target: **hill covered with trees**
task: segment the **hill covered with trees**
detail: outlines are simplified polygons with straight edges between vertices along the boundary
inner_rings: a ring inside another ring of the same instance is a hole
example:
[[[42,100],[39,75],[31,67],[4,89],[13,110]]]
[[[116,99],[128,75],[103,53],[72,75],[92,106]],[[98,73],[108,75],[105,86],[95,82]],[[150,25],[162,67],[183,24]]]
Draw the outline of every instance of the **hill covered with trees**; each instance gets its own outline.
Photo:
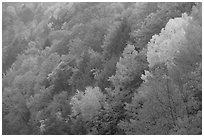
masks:
[[[2,126],[3,134],[17,135],[22,134],[37,135],[41,134],[46,135],[81,135],[85,134],[106,135],[136,135],[175,134],[179,135],[202,134],[202,3],[152,3],[60,3],[4,3],[2,5],[2,120]]]

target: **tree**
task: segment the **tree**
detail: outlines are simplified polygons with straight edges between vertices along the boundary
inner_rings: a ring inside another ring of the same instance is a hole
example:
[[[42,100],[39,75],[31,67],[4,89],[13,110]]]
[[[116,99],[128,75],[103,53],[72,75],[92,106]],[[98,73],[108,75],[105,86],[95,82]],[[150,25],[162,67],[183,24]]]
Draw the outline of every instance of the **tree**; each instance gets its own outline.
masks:
[[[144,52],[139,53],[135,50],[133,45],[127,45],[127,46],[124,50],[122,56],[119,61],[116,65],[116,74],[108,79],[113,83],[114,87],[121,88],[129,86],[131,86],[131,82],[135,80],[138,75],[140,77],[141,73],[142,75],[143,70],[147,68],[147,64],[145,59],[145,55]]]
[[[103,106],[104,108],[105,103],[104,101],[105,97],[103,93],[102,93],[98,87],[93,88],[91,87],[87,87],[84,93],[83,92],[77,91],[76,95],[72,97],[70,104],[72,105],[72,112],[71,116],[73,117],[73,123],[79,123],[77,122],[78,120],[85,124],[82,126],[82,130],[84,128],[86,129],[86,133],[89,133],[93,127],[89,127],[88,122],[92,122],[92,118],[96,115],[97,115],[99,111]]]

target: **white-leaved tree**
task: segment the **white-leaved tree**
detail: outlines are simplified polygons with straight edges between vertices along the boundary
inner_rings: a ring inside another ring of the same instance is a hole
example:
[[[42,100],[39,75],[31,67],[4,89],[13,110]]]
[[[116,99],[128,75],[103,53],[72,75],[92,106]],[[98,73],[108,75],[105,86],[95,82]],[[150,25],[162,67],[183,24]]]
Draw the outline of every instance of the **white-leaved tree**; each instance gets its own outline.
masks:
[[[76,123],[80,121],[85,124],[80,126],[86,127],[86,132],[90,132],[90,129],[93,127],[89,127],[88,123],[91,123],[93,118],[99,113],[99,111],[105,104],[104,100],[105,98],[104,94],[102,93],[98,87],[93,87],[95,88],[89,87],[87,87],[85,91],[86,92],[77,91],[77,92],[72,98],[70,103],[72,106],[72,113],[71,115],[73,119],[72,119],[74,124],[78,124]]]

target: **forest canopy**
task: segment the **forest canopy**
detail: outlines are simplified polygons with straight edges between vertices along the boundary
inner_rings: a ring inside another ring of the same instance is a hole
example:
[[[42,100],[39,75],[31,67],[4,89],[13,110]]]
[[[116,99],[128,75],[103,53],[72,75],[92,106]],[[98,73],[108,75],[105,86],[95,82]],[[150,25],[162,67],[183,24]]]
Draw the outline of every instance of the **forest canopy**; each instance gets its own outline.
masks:
[[[2,2],[2,9],[2,131],[2,135],[193,135],[202,134],[202,3],[190,2],[122,2],[105,3],[94,2],[62,3],[8,2]]]

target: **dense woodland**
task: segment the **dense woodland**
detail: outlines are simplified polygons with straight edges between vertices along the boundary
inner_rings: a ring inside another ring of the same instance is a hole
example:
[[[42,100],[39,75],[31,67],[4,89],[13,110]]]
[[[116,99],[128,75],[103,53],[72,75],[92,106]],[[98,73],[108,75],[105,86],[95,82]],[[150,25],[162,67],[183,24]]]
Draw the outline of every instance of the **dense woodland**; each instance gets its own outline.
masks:
[[[202,134],[202,3],[78,3],[4,3],[2,5],[2,103],[2,134],[29,134],[34,135],[55,134],[59,135],[63,134],[80,135],[86,134],[105,135],[125,135],[183,134]]]

